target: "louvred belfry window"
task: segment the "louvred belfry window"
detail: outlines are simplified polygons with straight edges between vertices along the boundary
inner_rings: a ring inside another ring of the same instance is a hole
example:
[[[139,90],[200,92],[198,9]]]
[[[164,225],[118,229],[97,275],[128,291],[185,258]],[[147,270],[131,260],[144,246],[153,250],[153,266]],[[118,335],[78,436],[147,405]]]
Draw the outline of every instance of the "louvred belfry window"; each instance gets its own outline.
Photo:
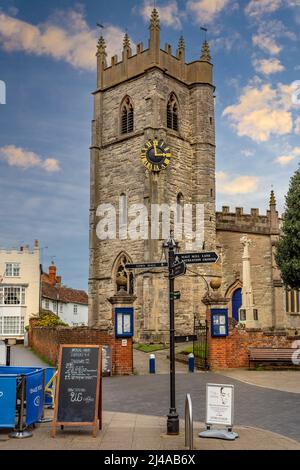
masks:
[[[121,133],[123,134],[127,134],[133,132],[134,128],[134,109],[131,101],[129,97],[126,97],[124,101],[121,108]]]
[[[178,131],[178,105],[177,100],[174,94],[172,94],[169,99],[167,107],[167,127],[175,131]]]

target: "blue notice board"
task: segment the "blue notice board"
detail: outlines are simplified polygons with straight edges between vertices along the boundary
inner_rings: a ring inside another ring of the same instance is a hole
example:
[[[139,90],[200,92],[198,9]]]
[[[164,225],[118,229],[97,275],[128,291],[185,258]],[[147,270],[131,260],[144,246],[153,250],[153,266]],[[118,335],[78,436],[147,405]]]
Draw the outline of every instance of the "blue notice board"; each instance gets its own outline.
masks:
[[[16,422],[15,423],[16,411],[16,400],[17,376],[0,376],[0,428],[9,429],[15,428]]]
[[[211,312],[211,333],[212,337],[227,337],[229,333],[228,324],[228,309],[212,309]]]
[[[115,308],[115,334],[117,338],[129,338],[133,337],[134,333],[134,309],[132,308]]]

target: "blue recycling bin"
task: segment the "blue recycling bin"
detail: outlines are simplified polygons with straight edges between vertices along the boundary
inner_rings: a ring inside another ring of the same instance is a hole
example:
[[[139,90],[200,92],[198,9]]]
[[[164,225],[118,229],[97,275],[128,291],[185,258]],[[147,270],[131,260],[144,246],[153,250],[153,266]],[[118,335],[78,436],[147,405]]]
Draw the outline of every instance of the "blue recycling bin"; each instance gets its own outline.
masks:
[[[44,368],[22,367],[0,367],[0,428],[5,429],[13,429],[17,426],[16,420],[17,410],[20,414],[20,409],[25,410],[24,416],[22,415],[18,423],[18,426],[23,429],[37,422],[42,418],[44,402]]]

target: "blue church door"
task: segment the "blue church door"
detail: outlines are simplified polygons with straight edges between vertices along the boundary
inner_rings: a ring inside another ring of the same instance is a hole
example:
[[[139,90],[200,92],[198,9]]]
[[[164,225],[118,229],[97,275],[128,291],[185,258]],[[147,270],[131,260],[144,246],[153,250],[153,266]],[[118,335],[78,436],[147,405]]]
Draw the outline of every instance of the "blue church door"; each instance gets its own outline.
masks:
[[[239,310],[242,306],[242,289],[240,288],[234,291],[232,298],[232,316],[238,323],[239,321]]]

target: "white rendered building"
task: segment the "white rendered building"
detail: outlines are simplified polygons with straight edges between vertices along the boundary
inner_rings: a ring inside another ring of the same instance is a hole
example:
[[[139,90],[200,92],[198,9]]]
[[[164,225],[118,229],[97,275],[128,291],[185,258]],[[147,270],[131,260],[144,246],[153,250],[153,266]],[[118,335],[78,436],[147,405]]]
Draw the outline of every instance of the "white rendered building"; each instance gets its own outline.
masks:
[[[56,268],[53,262],[49,268],[49,273],[42,273],[42,308],[55,314],[64,322],[70,326],[88,326],[88,294],[84,291],[73,289],[66,286],[62,285],[62,281],[60,276],[56,276]]]
[[[19,250],[15,249],[10,250],[0,249],[0,340],[9,339],[13,339],[20,340],[24,339],[24,329],[29,323],[29,319],[39,313],[40,295],[40,272],[39,245],[37,239],[34,244],[34,249],[30,250],[29,246],[21,247]]]

